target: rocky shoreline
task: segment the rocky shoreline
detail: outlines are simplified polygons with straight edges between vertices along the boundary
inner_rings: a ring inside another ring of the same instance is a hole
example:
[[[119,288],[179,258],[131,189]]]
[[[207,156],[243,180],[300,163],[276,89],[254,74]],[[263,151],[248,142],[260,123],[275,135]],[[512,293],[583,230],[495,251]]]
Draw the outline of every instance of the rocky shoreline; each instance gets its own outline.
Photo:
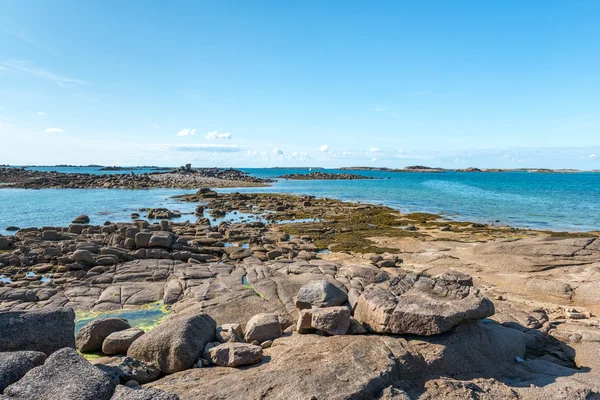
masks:
[[[307,174],[296,173],[298,174],[288,174],[276,177],[281,179],[302,180],[364,180],[373,179],[375,178],[362,175],[345,173],[337,173],[315,172],[311,172]]]
[[[37,171],[20,168],[0,168],[0,185],[4,187],[34,189],[57,188],[110,188],[133,189],[168,188],[195,189],[205,187],[224,188],[229,187],[256,187],[267,186],[272,180],[253,177],[241,171],[233,169],[206,168],[196,169],[187,166],[171,172],[158,172],[138,174],[107,174],[99,175],[83,173],[68,173]]]
[[[391,208],[307,197],[266,194],[219,194],[207,188],[178,199],[197,203],[195,223],[131,221],[88,226],[84,215],[68,227],[27,228],[0,240],[0,397],[8,399],[199,399],[296,398],[335,399],[362,398],[399,399],[512,399],[593,398],[600,393],[598,358],[600,325],[595,274],[600,266],[600,241],[597,234],[562,234],[448,221],[432,214],[400,214]],[[166,313],[152,330],[119,317],[119,312],[140,313],[150,304],[162,304]],[[82,313],[93,317],[75,334],[76,321]],[[212,223],[215,215],[235,216],[237,222]],[[103,355],[89,363],[74,350]]]

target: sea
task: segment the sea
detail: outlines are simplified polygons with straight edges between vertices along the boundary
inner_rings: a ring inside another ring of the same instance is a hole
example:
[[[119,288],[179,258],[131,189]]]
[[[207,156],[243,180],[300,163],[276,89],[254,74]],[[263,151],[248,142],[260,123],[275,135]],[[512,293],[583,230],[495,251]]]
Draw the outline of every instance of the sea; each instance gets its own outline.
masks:
[[[331,198],[364,203],[385,205],[403,212],[426,212],[440,214],[448,219],[526,228],[560,231],[589,231],[600,230],[600,173],[589,172],[571,173],[500,172],[480,173],[451,172],[437,173],[413,173],[378,171],[346,171],[323,169],[318,171],[334,173],[347,172],[375,178],[370,180],[287,180],[276,177],[286,174],[310,172],[304,168],[240,168],[245,172],[261,178],[275,178],[276,182],[265,188],[248,188],[216,189],[220,192],[283,193]],[[194,192],[180,189],[150,189],[138,190],[116,189],[12,189],[0,187],[0,234],[11,234],[5,228],[12,226],[19,227],[66,226],[80,214],[87,214],[93,224],[130,220],[130,214],[142,208],[162,207],[179,210],[183,214],[179,221],[195,221],[194,204],[176,201],[172,196]],[[37,170],[99,174],[131,173],[131,170],[117,171],[101,171],[99,167],[27,167]],[[151,172],[147,169],[136,169],[134,173]]]

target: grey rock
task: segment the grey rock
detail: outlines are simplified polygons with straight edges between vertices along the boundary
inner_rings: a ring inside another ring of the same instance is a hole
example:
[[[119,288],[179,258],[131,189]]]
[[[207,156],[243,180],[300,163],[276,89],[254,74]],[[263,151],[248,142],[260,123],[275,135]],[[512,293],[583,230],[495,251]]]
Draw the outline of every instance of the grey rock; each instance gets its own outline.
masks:
[[[75,348],[74,322],[75,314],[73,310],[69,308],[51,309],[50,307],[33,311],[13,311],[0,313],[0,351],[19,351],[24,350],[39,351],[49,355],[58,350],[65,347]]]
[[[80,215],[72,221],[75,224],[86,224],[90,222],[90,218],[86,215]]]
[[[273,340],[282,336],[282,328],[277,314],[264,313],[253,316],[247,323],[245,331],[245,338],[247,342],[251,342],[256,341],[260,343],[269,340]]]
[[[180,399],[177,395],[160,390],[156,389],[149,388],[145,389],[132,389],[122,385],[120,385],[115,388],[114,396],[110,400],[178,400]]]
[[[295,299],[296,306],[300,309],[306,309],[316,307],[325,307],[340,306],[348,301],[348,297],[343,291],[333,284],[324,280],[314,280],[301,287]]]
[[[105,338],[102,344],[102,352],[107,355],[122,354],[126,354],[128,349],[134,341],[144,334],[144,331],[138,328],[131,328],[111,333]]]
[[[210,361],[214,364],[218,366],[235,367],[254,364],[261,362],[263,358],[263,353],[262,348],[263,347],[245,343],[224,343],[212,348],[208,352],[210,357]]]
[[[125,330],[131,328],[130,324],[126,320],[119,318],[104,318],[95,320],[89,322],[80,329],[76,336],[76,341],[77,349],[82,352],[92,352],[102,350],[104,340],[112,333]]]
[[[332,307],[309,309],[300,311],[298,319],[297,329],[299,333],[306,333],[312,330],[318,330],[333,335],[343,335],[347,333],[351,324],[350,310],[346,307],[337,306],[339,307]]]
[[[160,376],[161,372],[158,368],[151,364],[125,356],[117,356],[115,357],[104,357],[93,360],[92,363],[108,376],[113,384],[123,384],[131,380],[134,380],[141,384],[145,384],[155,380]]]
[[[31,369],[22,379],[6,388],[4,395],[10,398],[44,400],[109,400],[113,394],[114,388],[110,381],[100,370],[93,366],[73,349],[69,348],[64,348],[53,353],[42,366]]]
[[[431,278],[408,274],[403,277],[396,277],[388,283],[371,285],[361,294],[354,313],[354,318],[372,331],[380,333],[433,335],[448,331],[460,323],[484,318],[494,314],[494,305],[490,300],[480,294],[479,290],[467,284],[459,284],[459,278],[450,279],[446,276]],[[470,282],[466,276],[460,276],[460,282],[466,283]]]
[[[44,353],[35,351],[18,351],[16,352],[0,352],[0,394],[4,391],[6,387],[16,382],[24,376],[30,369],[43,364],[46,359],[46,355]]]
[[[90,265],[94,263],[94,259],[93,255],[90,251],[86,250],[77,250],[73,253],[72,257],[73,261],[78,262],[82,262],[86,264]]]
[[[147,248],[149,244],[153,234],[150,232],[140,232],[135,235],[135,244],[137,248]]]
[[[208,315],[190,310],[187,314],[179,315],[172,315],[166,318],[165,321],[133,342],[127,353],[128,356],[157,365],[162,372],[168,374],[191,368],[201,355],[206,343],[214,341],[215,336],[216,322]]]
[[[158,231],[160,232],[154,232],[151,237],[147,246],[152,248],[154,247],[165,248],[167,249],[171,247],[172,243],[172,235],[168,232]]]

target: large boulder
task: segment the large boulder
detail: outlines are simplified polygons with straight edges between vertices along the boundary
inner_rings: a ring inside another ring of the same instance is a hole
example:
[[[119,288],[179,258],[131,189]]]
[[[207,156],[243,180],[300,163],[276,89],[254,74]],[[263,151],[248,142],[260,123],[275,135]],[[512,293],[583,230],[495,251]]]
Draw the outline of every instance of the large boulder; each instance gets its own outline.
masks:
[[[6,387],[16,382],[24,376],[30,369],[43,364],[46,359],[46,355],[44,353],[35,351],[18,351],[16,352],[0,352],[0,393],[2,393]]]
[[[102,352],[107,355],[122,354],[126,354],[128,349],[134,341],[144,334],[144,331],[138,328],[131,328],[120,331],[114,332],[107,336],[104,340],[102,344]]]
[[[360,297],[353,317],[372,331],[380,333],[430,335],[438,334],[449,330],[462,322],[481,319],[494,314],[494,305],[490,300],[480,294],[479,290],[472,286],[470,278],[459,273],[448,272],[436,278],[432,278],[410,274],[395,277],[391,280],[382,284],[378,284],[367,287]]]
[[[155,248],[164,248],[168,249],[171,247],[173,240],[172,235],[168,232],[159,231],[153,233],[148,243],[148,247]]]
[[[82,352],[88,352],[101,351],[105,339],[112,333],[125,330],[131,328],[130,324],[125,319],[117,318],[103,318],[88,322],[86,325],[81,328],[76,337],[76,341],[77,349]]]
[[[187,313],[183,315],[174,314],[168,317],[158,326],[134,341],[127,352],[128,356],[144,361],[152,363],[158,367],[163,373],[168,374],[191,368],[201,356],[206,344],[215,340],[216,323],[209,315],[198,313]]]
[[[86,264],[90,265],[94,263],[94,258],[93,254],[89,251],[84,249],[80,249],[75,251],[72,256],[74,262],[82,262]]]
[[[72,348],[64,348],[53,353],[42,366],[31,369],[22,379],[6,388],[4,394],[7,398],[46,400],[109,400],[113,394],[114,388],[110,381],[100,370],[93,366]]]
[[[347,333],[351,324],[350,310],[346,307],[339,306],[337,307],[332,307],[303,310],[300,311],[297,326],[298,333],[309,333],[310,331],[317,330],[332,335],[343,335]]]
[[[245,331],[245,340],[250,342],[256,341],[260,343],[270,340],[274,340],[282,335],[282,327],[279,318],[276,314],[268,313],[263,313],[253,316],[247,323]]]
[[[340,306],[348,301],[348,297],[343,291],[333,284],[324,280],[314,280],[301,287],[295,299],[296,307],[300,309],[306,309],[318,307],[325,307]]]
[[[177,395],[167,392],[161,390],[148,388],[149,389],[133,389],[122,385],[118,385],[115,389],[114,395],[110,400],[179,400],[179,397]]]
[[[66,347],[75,348],[75,312],[69,308],[49,309],[44,308],[32,311],[13,311],[0,313],[0,351],[19,351],[24,350],[39,351],[49,355],[59,349]]]
[[[244,343],[224,343],[208,350],[211,362],[218,366],[235,367],[254,364],[261,362],[263,358],[263,352],[261,346]]]

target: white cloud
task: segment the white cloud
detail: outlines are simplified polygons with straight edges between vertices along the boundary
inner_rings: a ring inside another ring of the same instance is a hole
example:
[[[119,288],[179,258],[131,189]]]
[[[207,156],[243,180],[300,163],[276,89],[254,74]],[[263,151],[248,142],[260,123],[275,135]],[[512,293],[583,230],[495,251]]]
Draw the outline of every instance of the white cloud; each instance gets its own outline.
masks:
[[[179,137],[186,136],[190,136],[195,135],[196,131],[196,129],[190,129],[186,128],[179,131],[180,132],[176,135]]]
[[[374,106],[373,111],[379,112],[381,112],[385,111],[385,108],[383,107],[381,107],[377,106],[379,107],[375,107]]]
[[[373,162],[377,161],[377,158],[373,158],[372,157],[371,162]]]
[[[226,133],[219,133],[218,131],[214,131],[206,134],[205,138],[208,139],[231,139],[232,135],[228,132]]]
[[[10,69],[15,69],[29,74],[39,78],[50,80],[54,82],[60,86],[66,86],[67,84],[88,85],[87,82],[76,79],[60,76],[52,73],[48,71],[41,68],[35,67],[32,63],[28,61],[11,60],[4,63],[4,66]]]
[[[184,144],[180,145],[167,146],[168,148],[179,151],[202,152],[210,152],[229,153],[233,153],[242,151],[242,148],[236,145],[224,145],[202,144]]]
[[[45,116],[47,114],[44,112],[37,112],[37,115]]]
[[[321,152],[325,152],[329,150],[330,149],[329,145],[325,144],[321,146],[320,145],[319,149]]]
[[[280,148],[276,148],[272,150],[272,153],[276,155],[282,155],[284,154],[283,150],[279,149]]]
[[[50,133],[61,133],[66,132],[66,131],[60,128],[50,127],[46,129],[45,132]]]
[[[372,153],[380,153],[381,151],[381,149],[379,148],[371,148],[368,150]]]
[[[160,126],[157,124],[153,124],[149,126],[150,128],[155,129],[160,129]]]

